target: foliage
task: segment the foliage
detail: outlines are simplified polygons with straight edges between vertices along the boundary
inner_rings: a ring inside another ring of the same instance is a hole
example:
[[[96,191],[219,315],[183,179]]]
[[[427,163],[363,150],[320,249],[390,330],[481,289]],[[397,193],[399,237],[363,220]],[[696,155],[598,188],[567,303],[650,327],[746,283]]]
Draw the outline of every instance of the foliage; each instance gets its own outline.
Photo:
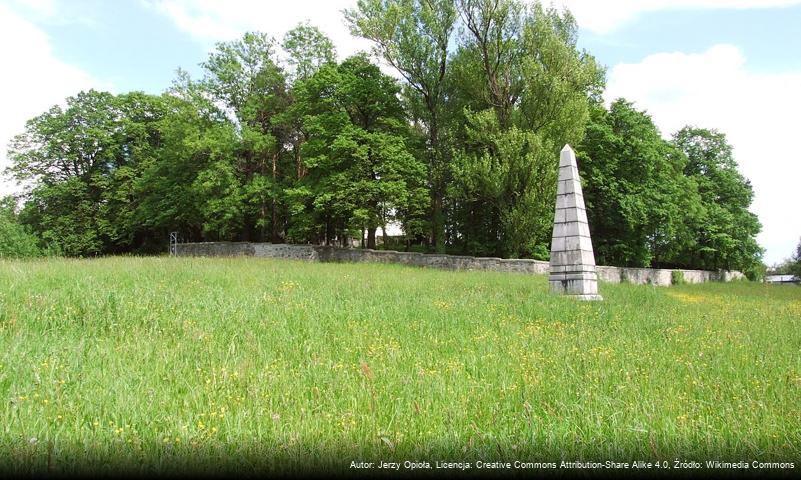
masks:
[[[758,218],[748,210],[753,200],[753,190],[749,181],[738,172],[731,148],[723,134],[714,130],[686,127],[674,134],[673,143],[687,155],[688,160],[684,173],[696,183],[701,199],[702,208],[697,225],[695,246],[685,254],[686,262],[702,269],[720,269],[750,271],[760,265],[762,251],[755,239],[761,228]]]
[[[234,125],[208,100],[204,98],[197,85],[184,78],[174,86],[171,94],[163,97],[169,108],[159,127],[160,143],[157,156],[143,166],[141,175],[136,181],[136,195],[139,200],[135,221],[153,232],[152,236],[144,238],[143,243],[164,250],[168,232],[178,231],[185,241],[220,238],[218,229],[225,228],[218,219],[214,217],[208,203],[215,200],[204,196],[201,186],[197,180],[199,176],[210,177],[209,171],[218,162],[231,161],[236,140]]]
[[[793,275],[801,278],[801,239],[795,251],[790,257],[773,269],[772,274],[778,274]]]
[[[31,226],[44,242],[57,245],[68,255],[94,255],[102,252],[131,249],[138,227],[134,219],[134,185],[143,165],[153,158],[154,150],[160,141],[157,125],[164,112],[160,98],[134,92],[117,96],[92,90],[67,99],[66,109],[56,106],[27,123],[25,132],[15,137],[9,150],[12,166],[8,169],[15,179],[31,186],[25,197],[26,201],[19,221]]]
[[[408,102],[416,107],[410,110],[415,113],[413,120],[423,126],[426,135],[425,156],[428,162],[428,182],[431,194],[430,225],[430,242],[439,253],[445,250],[445,221],[442,209],[448,181],[448,167],[447,144],[442,141],[442,114],[446,100],[443,89],[446,79],[448,60],[448,50],[457,15],[453,2],[449,0],[422,1],[418,0],[359,0],[356,9],[346,10],[345,15],[353,34],[371,40],[374,45],[374,52],[397,70],[410,87],[403,91],[409,97]]]
[[[539,258],[547,258],[550,242],[554,193],[556,182],[556,165],[551,154],[554,148],[535,133],[513,127],[505,131],[501,130],[496,117],[490,109],[481,113],[468,116],[467,141],[471,153],[459,152],[455,154],[452,168],[455,181],[449,193],[456,204],[457,228],[455,232],[467,253],[474,255],[491,254],[507,257],[530,256],[535,253]]]
[[[623,99],[617,99],[608,110],[599,105],[593,108],[579,156],[581,172],[586,182],[584,193],[598,263],[614,265],[675,267],[714,270],[741,270],[751,278],[759,278],[762,252],[755,238],[761,227],[755,215],[748,211],[754,195],[750,184],[738,171],[725,136],[713,130],[685,127],[674,135],[671,142],[663,140],[647,113],[638,111]]]
[[[287,107],[290,101],[287,91],[285,74],[277,62],[273,39],[262,33],[246,33],[241,40],[217,44],[217,48],[202,65],[207,73],[203,82],[204,89],[231,114],[239,129],[237,142],[231,155],[215,165],[200,182],[201,191],[219,192],[223,198],[212,198],[205,211],[215,220],[205,226],[225,238],[241,231],[244,238],[269,239],[275,243],[281,240],[284,221],[280,217],[283,200],[280,184],[285,174],[280,159],[287,134],[280,122],[274,121]],[[290,37],[289,44],[299,49],[300,40]]]
[[[612,103],[608,111],[598,104],[592,108],[585,138],[578,151],[579,168],[584,182],[583,191],[597,264],[641,267],[674,265],[677,253],[694,245],[693,230],[698,221],[701,200],[693,180],[683,174],[687,159],[676,147],[664,140],[648,115],[635,109],[622,98]]]
[[[304,211],[317,217],[325,226],[324,239],[329,244],[335,235],[344,236],[346,231],[368,231],[367,248],[375,248],[375,229],[397,218],[398,212],[414,210],[425,195],[425,166],[410,154],[405,143],[408,131],[397,95],[399,89],[393,79],[384,74],[364,56],[353,56],[338,66],[325,66],[303,83],[298,92],[297,102],[303,116],[307,140],[303,147],[304,163],[309,172],[299,184],[305,193],[300,197],[307,205],[293,209],[298,214]]]
[[[327,37],[316,27],[306,23],[297,26],[285,34],[282,46],[288,55],[287,63],[293,71],[292,77],[296,80],[304,80],[308,78],[326,63],[334,63],[336,59],[336,50],[331,40]]]
[[[578,49],[578,27],[570,12],[514,0],[361,0],[344,15],[353,33],[372,42],[374,53],[399,72],[400,83],[385,74],[363,54],[338,62],[334,44],[317,28],[305,22],[288,31],[280,44],[266,33],[250,32],[236,40],[218,43],[203,63],[199,80],[180,70],[172,87],[162,95],[83,91],[29,121],[10,146],[10,175],[27,187],[16,221],[45,244],[70,256],[164,251],[170,231],[189,241],[220,240],[350,244],[354,237],[374,248],[379,227],[385,234],[384,243],[447,253],[548,258],[558,153],[566,143],[577,147],[597,261],[604,264],[742,270],[752,277],[759,276],[758,220],[748,211],[753,195],[750,183],[739,174],[724,136],[713,130],[686,127],[669,142],[663,140],[649,117],[621,99],[608,109],[600,105],[605,71],[588,52]],[[402,227],[400,238],[385,238],[388,225]]]
[[[577,26],[569,14],[562,15],[554,9],[544,10],[537,3],[530,9],[515,1],[464,0],[457,6],[469,33],[451,63],[459,80],[449,85],[450,98],[472,99],[462,104],[463,112],[453,112],[451,119],[460,145],[454,147],[451,169],[452,184],[448,190],[451,208],[449,233],[453,244],[469,254],[547,258],[551,233],[558,152],[564,144],[578,142],[582,136],[590,98],[603,84],[602,73],[591,56],[578,52],[575,47]]]
[[[42,255],[42,250],[39,246],[39,242],[37,237],[28,232],[26,228],[18,222],[17,216],[15,211],[16,207],[16,200],[12,197],[4,197],[0,199],[0,258],[17,258],[34,257]]]
[[[743,272],[745,275],[747,280],[754,282],[760,282],[764,281],[764,279],[768,272],[768,267],[762,261],[756,263],[748,269]]]

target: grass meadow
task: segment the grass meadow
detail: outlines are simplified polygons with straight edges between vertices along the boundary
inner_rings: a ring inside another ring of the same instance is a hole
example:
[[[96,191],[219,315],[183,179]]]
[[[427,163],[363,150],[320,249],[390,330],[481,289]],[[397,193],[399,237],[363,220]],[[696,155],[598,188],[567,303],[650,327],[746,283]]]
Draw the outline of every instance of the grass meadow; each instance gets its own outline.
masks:
[[[600,284],[604,302],[580,302],[548,294],[547,277],[504,273],[443,271],[379,264],[323,264],[252,258],[119,258],[81,260],[0,261],[0,469],[14,473],[102,471],[260,471],[347,470],[351,460],[647,460],[700,459],[780,461],[801,459],[801,287],[741,283],[663,287]]]

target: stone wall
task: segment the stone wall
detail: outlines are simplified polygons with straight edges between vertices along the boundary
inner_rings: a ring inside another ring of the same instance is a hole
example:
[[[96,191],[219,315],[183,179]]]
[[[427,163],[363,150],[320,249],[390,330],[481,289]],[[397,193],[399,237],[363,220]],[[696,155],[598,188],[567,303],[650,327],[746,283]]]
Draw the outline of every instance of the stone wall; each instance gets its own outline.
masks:
[[[537,274],[547,274],[549,269],[549,262],[526,259],[505,259],[490,257],[479,257],[363,249],[353,249],[323,246],[238,242],[209,242],[205,243],[185,243],[177,245],[177,256],[249,256],[330,262],[357,262],[390,263],[455,270],[480,270]],[[652,284],[662,286],[671,286],[673,270],[667,269],[628,268],[604,266],[597,266],[598,279],[605,282],[618,283],[625,281],[635,284]],[[701,283],[709,281],[728,281],[745,278],[741,272],[719,272],[692,270],[680,270],[683,274],[686,283]]]
[[[253,255],[260,257],[282,258],[300,260],[319,260],[319,254],[312,245],[296,245],[282,244],[260,243],[252,243],[254,251]],[[207,245],[205,244],[194,244],[197,245]]]
[[[711,271],[691,270],[654,269],[623,267],[596,266],[599,280],[612,283],[618,283],[625,281],[635,284],[653,284],[661,286],[672,285],[672,273],[675,271],[682,272],[685,283],[702,283],[712,281],[722,281],[726,282],[734,280],[744,279],[745,277],[741,272],[733,271],[723,271],[717,272]]]

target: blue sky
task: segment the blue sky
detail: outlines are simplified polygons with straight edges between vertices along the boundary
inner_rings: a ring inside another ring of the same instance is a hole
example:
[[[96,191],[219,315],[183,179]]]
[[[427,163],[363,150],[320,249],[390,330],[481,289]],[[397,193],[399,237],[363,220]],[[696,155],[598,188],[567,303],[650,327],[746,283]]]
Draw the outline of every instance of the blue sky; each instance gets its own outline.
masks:
[[[751,180],[757,195],[752,210],[759,215],[764,230],[758,239],[767,250],[765,259],[770,265],[790,255],[801,236],[801,217],[790,210],[790,196],[801,178],[801,158],[790,140],[797,135],[796,117],[801,107],[801,0],[606,0],[555,0],[557,7],[568,6],[581,26],[579,44],[608,67],[607,101],[622,95],[650,113],[666,137],[685,124],[716,128],[728,135],[742,172]],[[169,87],[179,66],[197,77],[200,64],[216,41],[232,40],[247,30],[263,30],[278,37],[306,18],[333,38],[341,57],[369,47],[368,42],[350,37],[339,10],[355,5],[355,0],[273,2],[253,0],[0,0],[0,59],[7,74],[0,77],[0,139],[3,145],[24,127],[25,120],[85,88],[102,88],[118,93],[137,89],[157,94]],[[0,193],[17,190],[7,179],[0,180]],[[0,168],[8,165],[2,150]]]
[[[676,51],[689,52],[702,50],[715,44],[726,43],[737,45],[749,60],[749,68],[770,72],[779,72],[789,70],[801,70],[801,5],[772,9],[710,10],[669,10],[642,14],[635,23],[628,24],[611,33],[601,34],[590,31],[581,31],[580,44],[607,65],[611,66],[621,62],[636,62],[651,53]]]

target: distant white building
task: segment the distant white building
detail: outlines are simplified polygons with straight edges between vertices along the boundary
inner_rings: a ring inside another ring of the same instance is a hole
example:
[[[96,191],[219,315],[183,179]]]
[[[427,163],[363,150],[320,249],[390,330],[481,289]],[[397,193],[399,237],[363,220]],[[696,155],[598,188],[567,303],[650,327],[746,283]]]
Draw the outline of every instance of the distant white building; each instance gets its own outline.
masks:
[[[792,275],[768,275],[764,278],[766,283],[801,283],[801,279]]]

